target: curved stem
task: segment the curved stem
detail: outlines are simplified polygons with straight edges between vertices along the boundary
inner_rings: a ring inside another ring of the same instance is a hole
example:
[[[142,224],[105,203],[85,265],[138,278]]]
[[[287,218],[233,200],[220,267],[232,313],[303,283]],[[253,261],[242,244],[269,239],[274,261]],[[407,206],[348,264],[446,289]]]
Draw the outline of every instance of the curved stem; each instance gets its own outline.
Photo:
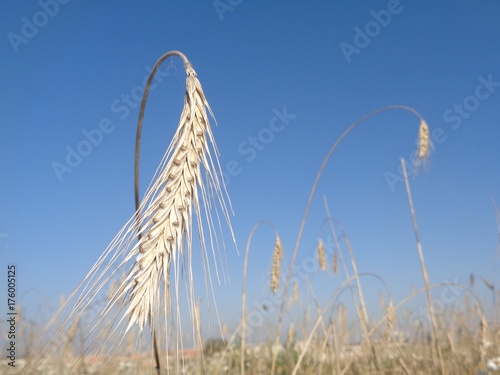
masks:
[[[162,63],[168,58],[172,56],[178,56],[182,58],[186,70],[191,68],[191,64],[185,55],[178,51],[170,51],[159,58],[151,71],[144,89],[140,110],[137,127],[135,151],[134,176],[135,203],[137,232],[138,240],[140,240],[142,236],[140,230],[141,230],[140,213],[139,184],[139,167],[140,145],[142,130],[143,118],[150,87],[155,74]],[[151,327],[152,331],[153,351],[156,373],[160,375],[161,370],[159,350],[158,349],[156,333],[153,326]]]
[[[341,141],[355,128],[361,123],[370,118],[382,112],[395,109],[401,109],[413,113],[422,120],[422,116],[417,111],[410,107],[401,105],[395,105],[391,106],[387,106],[374,111],[364,116],[352,124],[346,129],[332,146],[324,159],[315,179],[308,199],[299,230],[296,243],[293,252],[289,270],[287,276],[284,288],[284,293],[280,309],[278,324],[278,328],[275,343],[279,344],[286,298],[295,262],[306,221],[312,201],[313,197],[322,174],[330,157]],[[277,354],[273,354],[273,358],[271,371],[271,375],[275,374]]]
[[[138,119],[137,128],[135,150],[134,175],[134,185],[135,199],[136,217],[138,236],[139,240],[142,236],[140,232],[141,228],[139,206],[140,206],[139,189],[139,168],[140,146],[142,131],[143,119],[150,87],[155,74],[162,63],[171,56],[179,56],[183,61],[185,70],[191,69],[191,64],[185,55],[178,51],[170,51],[159,58],[151,71],[145,86]]]

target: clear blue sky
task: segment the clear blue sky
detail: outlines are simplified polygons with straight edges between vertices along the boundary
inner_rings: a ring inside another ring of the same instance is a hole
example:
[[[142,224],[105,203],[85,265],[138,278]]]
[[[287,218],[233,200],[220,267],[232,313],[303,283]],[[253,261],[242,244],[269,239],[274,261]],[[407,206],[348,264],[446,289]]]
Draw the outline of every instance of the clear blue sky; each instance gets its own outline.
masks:
[[[60,295],[69,295],[133,212],[133,155],[141,85],[149,69],[164,52],[176,49],[185,53],[194,66],[220,126],[213,128],[225,172],[230,161],[238,162],[238,173],[227,182],[234,209],[233,224],[240,250],[244,250],[251,227],[260,220],[272,221],[281,235],[288,263],[313,179],[330,146],[350,123],[378,107],[397,104],[412,106],[425,117],[431,129],[441,128],[428,168],[412,180],[415,207],[431,281],[467,283],[471,271],[492,281],[498,243],[494,211],[488,195],[500,202],[500,52],[500,3],[489,1],[424,2],[405,0],[398,1],[274,2],[252,1],[146,2],[49,1],[5,2],[0,13],[1,133],[0,266],[4,275],[8,263],[18,266],[18,291],[22,305],[33,308],[57,303]],[[367,121],[348,136],[334,154],[322,178],[314,199],[297,261],[300,266],[314,251],[325,214],[322,197],[327,196],[333,215],[343,223],[353,246],[360,271],[376,273],[385,280],[397,301],[423,285],[404,184],[386,182],[388,173],[398,175],[399,157],[407,157],[414,149],[419,119],[404,111],[392,111]],[[175,130],[181,112],[185,77],[179,58],[163,66],[158,87],[151,93],[144,125],[141,183],[145,189]],[[270,227],[263,227],[255,239],[250,259],[249,300],[262,301],[267,295],[273,236]],[[231,284],[216,289],[223,322],[238,321],[243,260],[230,245],[227,252]],[[65,164],[69,148],[73,150],[103,123],[107,131],[92,149],[79,148],[86,155],[74,162],[71,173],[55,174],[54,162]],[[338,287],[341,278],[315,273],[309,279],[322,302]],[[367,278],[366,289],[374,310],[381,284]],[[286,110],[290,118],[281,131],[271,130],[271,119]],[[483,299],[488,295],[481,284],[474,289]],[[256,146],[248,137],[261,139]]]

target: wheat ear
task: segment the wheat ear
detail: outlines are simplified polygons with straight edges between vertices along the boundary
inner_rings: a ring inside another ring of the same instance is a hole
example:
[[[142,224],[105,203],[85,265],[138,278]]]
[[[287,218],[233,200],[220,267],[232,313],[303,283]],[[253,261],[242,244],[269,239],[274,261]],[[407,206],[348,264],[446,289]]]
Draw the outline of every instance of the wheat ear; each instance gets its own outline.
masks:
[[[203,228],[200,198],[206,199],[209,193],[204,186],[205,182],[202,176],[202,165],[215,190],[220,192],[221,188],[214,166],[214,162],[208,151],[207,142],[213,142],[213,136],[210,130],[207,110],[211,111],[195,72],[190,65],[186,65],[186,93],[184,106],[178,127],[169,149],[171,156],[153,185],[151,192],[145,199],[149,204],[145,211],[139,216],[142,227],[139,232],[141,237],[137,247],[135,265],[126,282],[131,284],[129,308],[126,313],[129,319],[129,326],[137,322],[141,329],[151,324],[155,312],[154,306],[160,298],[161,280],[169,275],[171,260],[178,261],[186,250],[191,253],[193,207],[198,219],[199,228]],[[205,238],[202,231],[199,236],[202,249],[206,249]],[[213,219],[209,218],[209,225],[213,225]]]
[[[279,287],[279,282],[281,274],[281,262],[283,255],[283,250],[281,240],[278,234],[276,233],[275,243],[273,253],[273,261],[271,273],[271,282],[270,287],[272,291],[275,295]]]
[[[429,156],[431,143],[430,142],[429,128],[426,122],[423,118],[421,118],[421,122],[419,127],[418,140],[418,158],[421,159],[425,159]]]
[[[323,241],[320,238],[319,240],[317,250],[317,254],[318,258],[319,266],[322,271],[325,271],[327,268],[326,256],[326,252]]]
[[[85,316],[91,329],[84,334],[82,345],[83,352],[95,355],[113,355],[128,332],[134,328],[143,335],[149,331],[148,339],[152,337],[155,354],[162,353],[162,358],[166,358],[167,343],[173,337],[174,343],[173,351],[179,351],[183,347],[181,317],[182,281],[186,282],[187,297],[194,340],[199,339],[198,324],[195,306],[193,266],[193,220],[196,215],[200,252],[205,273],[204,277],[207,284],[212,285],[210,266],[209,246],[214,257],[213,263],[217,266],[216,251],[223,245],[221,220],[226,219],[234,242],[230,219],[231,208],[224,182],[219,180],[221,173],[217,150],[207,114],[213,115],[195,71],[185,56],[176,50],[162,56],[155,65],[147,82],[141,107],[140,120],[141,125],[148,93],[154,74],[163,61],[172,56],[178,56],[183,59],[187,77],[184,105],[176,132],[135,215],[127,222],[98,260],[84,280],[54,317],[42,335],[43,339],[50,337],[45,345],[41,344],[41,352],[48,347],[57,348],[73,322],[81,316]],[[159,349],[155,348],[157,338],[159,342]],[[180,372],[178,363],[175,371]],[[139,172],[136,163],[136,177]],[[80,359],[74,357],[74,364]]]

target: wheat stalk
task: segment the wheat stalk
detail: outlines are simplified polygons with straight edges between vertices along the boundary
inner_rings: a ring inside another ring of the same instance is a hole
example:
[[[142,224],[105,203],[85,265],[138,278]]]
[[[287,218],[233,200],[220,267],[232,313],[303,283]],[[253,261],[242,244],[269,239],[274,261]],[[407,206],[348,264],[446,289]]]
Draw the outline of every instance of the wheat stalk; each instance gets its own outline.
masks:
[[[444,375],[448,373],[444,363],[442,352],[439,343],[437,335],[438,331],[438,326],[433,307],[429,287],[429,279],[426,265],[420,240],[415,213],[411,191],[408,178],[405,160],[402,157],[401,162],[406,189],[412,219],[413,227],[417,245],[417,248],[421,265],[423,277],[426,288],[426,296],[428,311],[432,329],[432,337],[435,354],[438,356],[441,372]]]
[[[333,256],[333,261],[332,268],[335,275],[338,273],[338,259],[337,252],[335,252]]]
[[[193,220],[196,220],[200,251],[208,290],[212,285],[210,265],[209,247],[213,255],[216,273],[219,278],[216,256],[216,251],[223,247],[221,218],[226,220],[234,242],[229,214],[231,208],[224,182],[219,180],[221,170],[218,158],[218,152],[210,126],[208,114],[213,115],[195,71],[185,56],[177,51],[172,51],[159,58],[149,77],[145,90],[139,118],[137,144],[140,140],[140,131],[149,89],[155,73],[163,61],[172,56],[182,57],[186,73],[186,88],[184,104],[177,129],[170,144],[136,213],[125,225],[101,256],[83,281],[54,317],[43,333],[41,341],[50,336],[47,344],[38,343],[41,355],[45,348],[59,345],[73,323],[82,315],[88,314],[90,330],[85,333],[82,345],[84,352],[91,352],[95,355],[113,355],[128,332],[137,327],[142,335],[148,332],[151,336],[157,357],[157,340],[164,359],[170,334],[174,339],[174,351],[183,348],[181,317],[182,283],[186,282],[187,298],[194,340],[199,338],[194,292],[195,278],[192,271],[193,253]],[[100,297],[104,299],[102,304],[95,306]],[[30,365],[37,368],[39,360]],[[138,172],[136,156],[136,178]]]

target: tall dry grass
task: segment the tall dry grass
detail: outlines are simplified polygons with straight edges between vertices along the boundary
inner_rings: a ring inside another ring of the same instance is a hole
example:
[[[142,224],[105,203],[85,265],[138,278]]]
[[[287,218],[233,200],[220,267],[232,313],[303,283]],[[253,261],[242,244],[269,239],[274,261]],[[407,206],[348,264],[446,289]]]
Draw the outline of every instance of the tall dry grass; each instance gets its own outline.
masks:
[[[305,209],[300,226],[292,255],[291,261],[284,288],[284,294],[286,298],[288,291],[289,285],[305,225],[309,211],[317,186],[329,159],[340,143],[347,135],[359,125],[374,116],[386,111],[393,110],[403,110],[408,111],[416,115],[420,119],[419,138],[419,147],[417,160],[419,161],[427,157],[428,147],[430,145],[429,132],[422,128],[422,124],[426,124],[421,115],[411,107],[397,105],[395,106],[388,106],[374,111],[364,116],[349,126],[340,136],[331,147],[321,165],[315,179],[307,201]],[[284,298],[281,304],[276,337],[276,345],[279,344],[281,334],[285,305]],[[271,375],[274,375],[276,370],[277,354],[274,353],[271,371]],[[362,308],[362,322],[366,320],[365,309]],[[376,356],[373,352],[373,361],[377,367]],[[361,322],[363,331],[366,331],[366,324]],[[364,304],[362,296],[359,301]]]

